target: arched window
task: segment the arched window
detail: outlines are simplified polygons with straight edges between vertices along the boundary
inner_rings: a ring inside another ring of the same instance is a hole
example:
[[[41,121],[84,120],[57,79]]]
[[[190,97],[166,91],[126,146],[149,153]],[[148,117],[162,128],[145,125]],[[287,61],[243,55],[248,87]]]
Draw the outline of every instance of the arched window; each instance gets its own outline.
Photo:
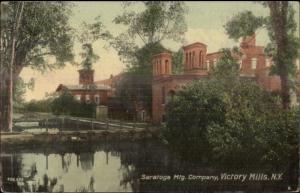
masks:
[[[251,67],[254,71],[257,67],[257,58],[252,58],[251,61]]]
[[[268,58],[266,60],[266,67],[270,67],[271,65],[271,60],[272,59]]]
[[[86,103],[90,103],[90,96],[91,95],[87,94],[86,93],[85,98]]]
[[[241,58],[238,62],[239,66],[240,71],[242,69],[242,65],[243,63]]]
[[[191,53],[190,51],[189,56],[189,69],[191,69],[191,68],[192,62],[191,64],[192,61],[191,56],[192,58]]]
[[[206,62],[206,67],[208,71],[210,68],[210,64],[208,59]]]
[[[163,68],[161,60],[159,60],[159,64],[160,68],[159,67],[160,71],[159,73],[162,74],[163,70]]]
[[[168,74],[169,72],[169,64],[168,60],[165,60],[165,73]]]
[[[188,57],[188,53],[186,53],[186,58],[185,59],[186,63],[186,67],[188,67],[188,62],[189,64]]]
[[[192,55],[192,67],[194,67],[195,59],[195,52],[193,50]]]
[[[200,51],[199,54],[199,66],[203,65],[202,64],[202,51]]]
[[[94,100],[96,104],[100,104],[100,99],[99,95],[95,95],[94,98]]]

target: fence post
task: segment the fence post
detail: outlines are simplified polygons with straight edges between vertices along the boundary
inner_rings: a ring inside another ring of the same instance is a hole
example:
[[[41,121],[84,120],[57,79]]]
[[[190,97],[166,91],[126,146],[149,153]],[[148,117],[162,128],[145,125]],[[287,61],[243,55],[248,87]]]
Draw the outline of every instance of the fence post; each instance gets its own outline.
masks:
[[[109,122],[107,118],[106,120],[106,125],[107,131],[109,128]]]

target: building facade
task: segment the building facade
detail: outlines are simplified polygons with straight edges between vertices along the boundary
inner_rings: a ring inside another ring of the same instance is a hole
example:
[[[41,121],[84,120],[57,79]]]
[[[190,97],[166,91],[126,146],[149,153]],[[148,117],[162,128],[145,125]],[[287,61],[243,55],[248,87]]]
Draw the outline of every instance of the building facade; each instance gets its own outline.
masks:
[[[79,84],[75,85],[67,85],[61,84],[57,87],[56,92],[68,91],[79,101],[87,103],[94,103],[98,105],[107,105],[108,98],[111,92],[111,87],[108,85],[97,83],[94,82],[94,70],[82,69],[78,71],[79,73]]]
[[[172,74],[172,58],[171,53],[161,53],[154,56],[152,61],[153,69],[152,98],[152,122],[158,124],[164,121],[165,117],[165,107],[168,102],[178,90],[182,89],[185,85],[190,83],[195,80],[199,80],[204,78],[208,78],[213,68],[222,56],[222,52],[207,53],[207,45],[197,42],[183,47],[184,53],[184,73],[179,75]],[[264,47],[256,45],[256,37],[255,35],[244,38],[240,44],[241,56],[233,54],[233,57],[239,62],[240,68],[240,76],[252,79],[255,81],[267,91],[280,91],[280,80],[279,76],[273,76],[269,75],[271,65],[273,65],[271,58],[268,58],[264,53]],[[298,80],[300,80],[299,65],[299,59],[297,60]]]

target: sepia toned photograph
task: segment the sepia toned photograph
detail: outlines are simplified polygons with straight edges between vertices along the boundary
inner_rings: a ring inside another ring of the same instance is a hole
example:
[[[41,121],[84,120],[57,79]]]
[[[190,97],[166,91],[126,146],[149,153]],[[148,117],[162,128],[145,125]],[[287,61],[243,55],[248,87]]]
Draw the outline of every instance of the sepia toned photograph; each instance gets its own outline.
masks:
[[[0,74],[0,193],[37,192],[154,192],[245,193],[285,193],[300,192],[300,5],[298,1],[104,1],[2,1],[1,5]]]

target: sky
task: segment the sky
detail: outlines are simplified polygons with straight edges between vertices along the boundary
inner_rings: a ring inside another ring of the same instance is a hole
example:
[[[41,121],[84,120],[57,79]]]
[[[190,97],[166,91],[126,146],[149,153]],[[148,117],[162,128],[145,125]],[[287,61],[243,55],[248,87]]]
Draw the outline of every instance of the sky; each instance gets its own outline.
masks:
[[[172,41],[163,41],[162,44],[167,48],[176,51],[184,45],[198,41],[207,45],[208,52],[213,52],[217,51],[221,48],[228,47],[232,47],[239,44],[227,37],[223,26],[231,17],[240,12],[247,10],[252,11],[255,15],[266,16],[269,14],[269,10],[258,3],[248,2],[230,2],[204,1],[200,2],[194,1],[192,2],[185,2],[188,9],[186,17],[186,21],[188,29],[185,35],[185,40],[184,44],[176,43]],[[33,90],[27,90],[24,97],[27,102],[33,99],[38,100],[44,98],[46,93],[53,93],[59,84],[78,84],[78,73],[79,67],[68,64],[63,68],[43,73],[28,68],[24,68],[20,75],[25,82],[34,77],[35,82],[35,86]],[[124,26],[115,24],[112,22],[115,17],[123,13],[123,8],[121,2],[92,2],[84,1],[80,2],[74,2],[73,12],[70,18],[70,25],[79,30],[82,22],[92,23],[94,18],[100,15],[103,23],[112,34],[116,35],[127,29]],[[102,40],[94,43],[93,46],[95,53],[101,57],[93,66],[95,73],[94,80],[100,80],[108,78],[111,74],[115,75],[121,72],[126,68],[113,48],[108,47],[108,43]],[[258,45],[265,46],[269,40],[265,30],[259,30],[256,35],[256,41]],[[76,41],[74,47],[75,59],[76,63],[82,61],[78,54],[81,52],[81,45]],[[296,12],[295,19],[299,25],[299,3],[293,1],[292,3]],[[129,9],[138,10],[143,10],[143,5],[139,2],[132,5]]]

